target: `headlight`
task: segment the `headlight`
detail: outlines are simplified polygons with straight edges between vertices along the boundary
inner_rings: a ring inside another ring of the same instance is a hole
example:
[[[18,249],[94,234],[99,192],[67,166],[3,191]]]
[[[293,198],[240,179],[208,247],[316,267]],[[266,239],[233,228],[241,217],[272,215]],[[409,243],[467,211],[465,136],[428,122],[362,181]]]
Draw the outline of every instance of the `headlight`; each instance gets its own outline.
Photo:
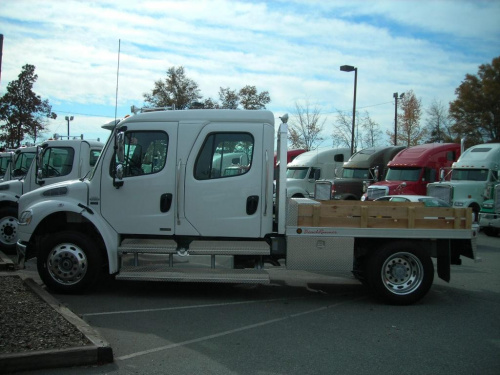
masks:
[[[458,206],[461,207],[465,204],[462,202],[454,202],[454,206]]]
[[[494,204],[492,203],[484,203],[483,205],[483,209],[484,208],[490,209],[494,207]]]
[[[32,211],[30,210],[26,210],[21,213],[18,223],[20,225],[29,225],[32,219]]]

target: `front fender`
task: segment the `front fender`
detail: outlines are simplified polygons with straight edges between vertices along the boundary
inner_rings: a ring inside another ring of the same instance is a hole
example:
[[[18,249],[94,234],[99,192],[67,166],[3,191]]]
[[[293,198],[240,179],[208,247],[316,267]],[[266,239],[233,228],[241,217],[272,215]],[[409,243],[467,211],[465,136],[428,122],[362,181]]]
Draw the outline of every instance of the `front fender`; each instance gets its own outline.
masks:
[[[20,221],[18,227],[18,237],[20,242],[28,243],[35,239],[33,237],[41,225],[52,216],[59,214],[66,214],[66,216],[73,214],[80,216],[93,225],[98,235],[100,235],[104,243],[109,265],[109,272],[114,273],[118,271],[118,266],[117,249],[119,241],[118,234],[114,230],[101,216],[97,214],[93,208],[83,206],[80,202],[47,200],[40,201],[26,208],[24,211],[19,213]],[[26,222],[25,216],[31,216],[30,222]]]

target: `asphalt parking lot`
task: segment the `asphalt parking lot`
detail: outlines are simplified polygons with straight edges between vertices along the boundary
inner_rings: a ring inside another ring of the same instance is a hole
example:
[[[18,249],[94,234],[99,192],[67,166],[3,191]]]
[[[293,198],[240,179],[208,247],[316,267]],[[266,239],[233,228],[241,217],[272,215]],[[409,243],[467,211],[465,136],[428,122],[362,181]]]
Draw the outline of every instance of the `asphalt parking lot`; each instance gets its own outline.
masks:
[[[358,281],[342,279],[327,280],[307,274],[296,274],[294,278],[282,278],[287,285],[252,286],[242,285],[180,284],[114,281],[87,295],[53,295],[62,303],[100,332],[113,348],[115,363],[99,366],[29,372],[25,374],[284,374],[500,374],[500,238],[490,238],[480,233],[478,249],[482,262],[465,259],[462,266],[453,266],[451,283],[436,278],[429,294],[416,305],[399,307],[380,304]],[[34,264],[29,264],[26,272],[32,272],[35,278]]]

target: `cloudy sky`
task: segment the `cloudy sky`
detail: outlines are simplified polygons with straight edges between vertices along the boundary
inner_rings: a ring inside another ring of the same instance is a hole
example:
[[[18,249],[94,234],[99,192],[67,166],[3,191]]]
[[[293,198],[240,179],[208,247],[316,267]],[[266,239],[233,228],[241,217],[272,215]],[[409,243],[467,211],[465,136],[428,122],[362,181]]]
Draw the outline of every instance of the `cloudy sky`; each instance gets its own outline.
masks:
[[[130,105],[143,106],[143,93],[151,91],[156,80],[165,78],[168,67],[183,66],[188,77],[197,82],[204,98],[218,99],[219,87],[227,87],[238,90],[246,85],[256,86],[259,91],[269,91],[272,101],[267,107],[278,117],[286,112],[293,116],[295,102],[307,102],[320,108],[326,119],[325,136],[332,134],[335,113],[339,110],[352,113],[354,74],[339,71],[340,64],[358,67],[357,107],[360,112],[368,111],[371,118],[385,130],[394,128],[394,92],[413,90],[425,111],[435,99],[446,105],[455,98],[455,90],[467,74],[476,74],[479,66],[500,55],[500,1],[443,1],[329,1],[321,0],[251,1],[225,0],[203,1],[119,1],[1,0],[0,5],[0,33],[4,35],[0,95],[4,94],[8,83],[17,78],[24,64],[35,65],[38,78],[33,91],[49,101],[59,118],[50,122],[47,137],[54,133],[67,134],[66,116],[73,116],[70,134],[84,134],[86,138],[105,140],[109,133],[99,126],[115,118],[115,103],[118,119],[130,113]],[[117,72],[119,43],[120,61],[117,98]],[[331,146],[327,139],[321,146]]]

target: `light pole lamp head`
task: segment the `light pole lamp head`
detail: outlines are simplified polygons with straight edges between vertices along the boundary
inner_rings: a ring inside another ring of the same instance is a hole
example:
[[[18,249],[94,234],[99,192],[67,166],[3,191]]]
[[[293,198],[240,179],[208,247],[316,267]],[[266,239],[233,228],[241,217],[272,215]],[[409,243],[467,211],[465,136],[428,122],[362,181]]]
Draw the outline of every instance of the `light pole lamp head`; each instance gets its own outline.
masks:
[[[342,65],[341,67],[340,65],[340,70],[346,72],[351,72],[356,70],[357,69],[353,66],[349,65]]]

